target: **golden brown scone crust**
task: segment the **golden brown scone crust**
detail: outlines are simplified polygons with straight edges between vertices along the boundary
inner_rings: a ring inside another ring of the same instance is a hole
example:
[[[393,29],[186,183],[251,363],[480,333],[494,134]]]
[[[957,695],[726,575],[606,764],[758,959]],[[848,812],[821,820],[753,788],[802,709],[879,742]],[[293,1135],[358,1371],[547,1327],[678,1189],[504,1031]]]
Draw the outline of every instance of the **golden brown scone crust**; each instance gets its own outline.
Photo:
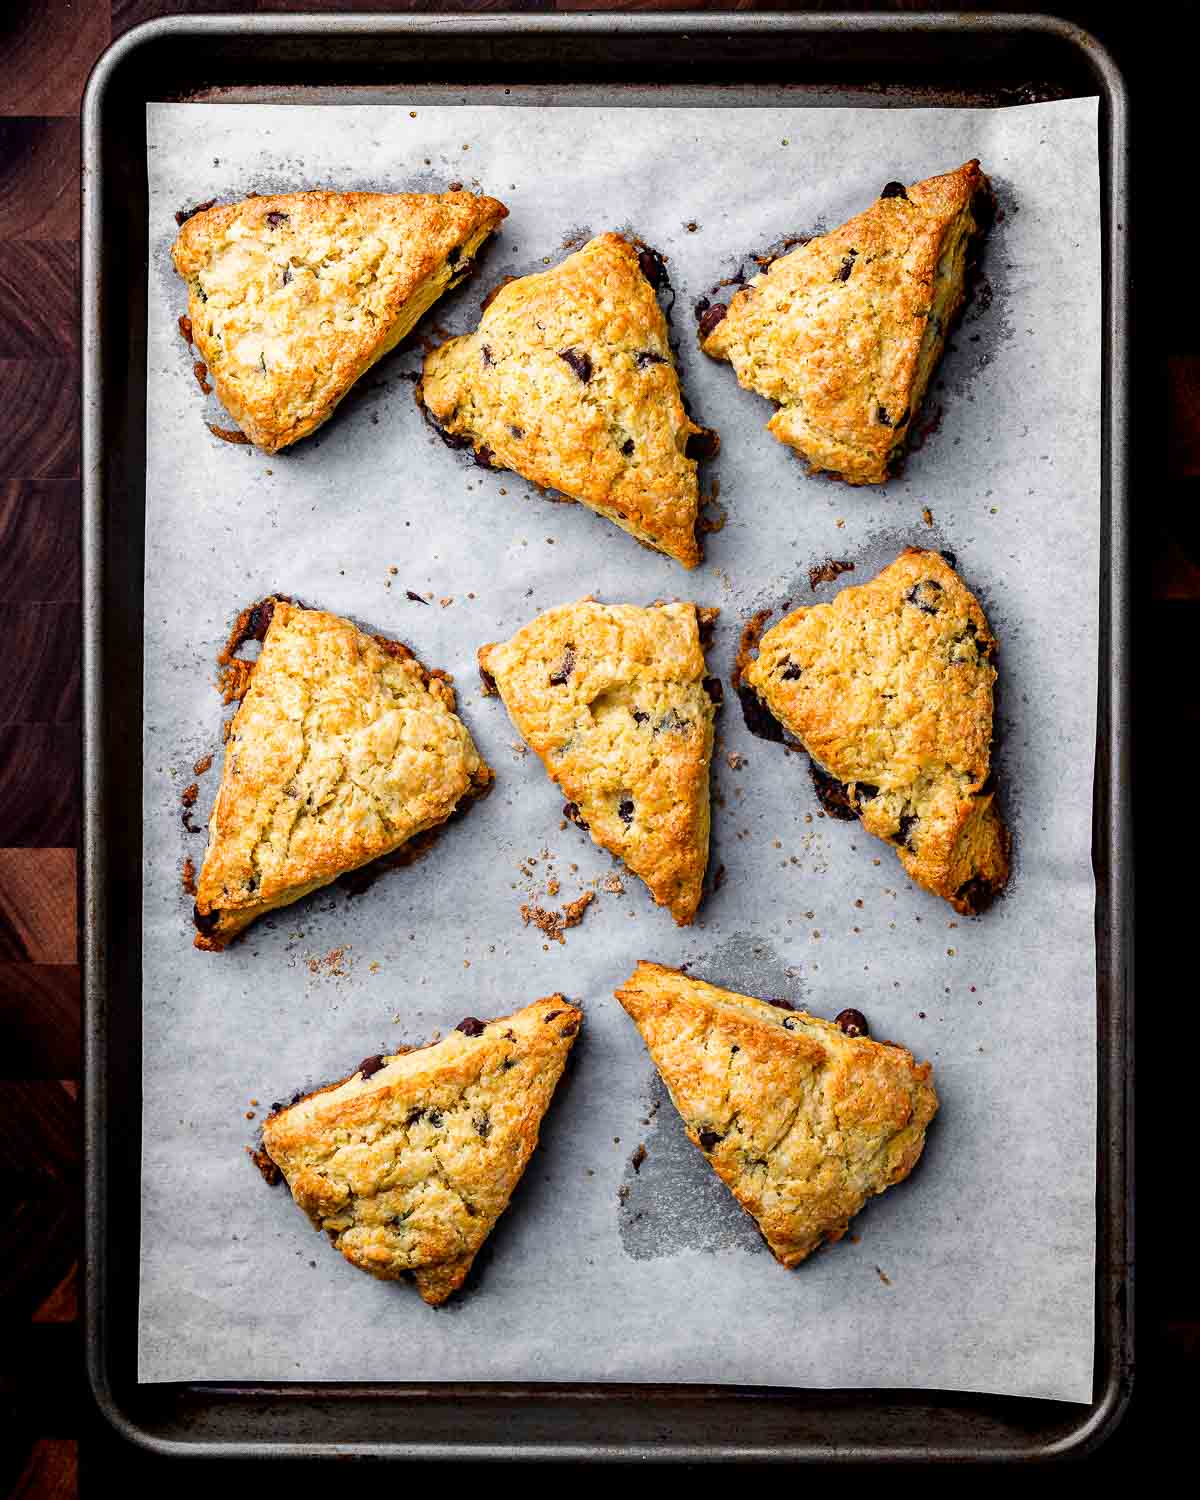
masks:
[[[479,650],[480,669],[493,680],[516,727],[538,756],[573,808],[570,816],[590,831],[593,841],[617,856],[647,884],[656,902],[669,908],[677,924],[689,925],[699,904],[707,860],[710,827],[709,776],[715,707],[704,685],[706,672],[696,605],[681,602],[644,608],[628,605],[604,605],[587,599],[546,611],[505,643],[486,645]]]
[[[506,284],[488,304],[475,334],[447,341],[426,358],[420,395],[433,418],[447,433],[469,439],[477,454],[532,481],[583,502],[651,546],[692,568],[701,560],[695,531],[699,504],[697,462],[685,454],[689,438],[702,431],[685,413],[665,319],[652,287],[641,272],[636,248],[610,232],[594,239],[553,269]]]
[[[508,1202],[538,1141],[539,1128],[582,1020],[582,1012],[555,994],[503,1018],[484,1023],[478,1036],[455,1030],[435,1045],[381,1059],[383,1067],[364,1079],[362,1071],[271,1116],[263,1127],[263,1147],[284,1175],[296,1203],[352,1264],[386,1281],[411,1271],[424,1301],[437,1306],[462,1284],[476,1255]]]
[[[782,256],[731,299],[727,315],[701,343],[705,354],[732,362],[740,383],[777,403],[778,409],[767,429],[803,454],[815,470],[831,470],[853,484],[883,483],[890,459],[901,447],[944,346],[945,333],[962,301],[968,244],[979,228],[971,205],[988,184],[976,160],[952,172],[907,187],[907,196],[882,197],[845,225]]]
[[[508,212],[499,201],[465,192],[394,195],[314,191],[252,198],[199,212],[185,222],[173,247],[175,267],[188,284],[192,335],[220,400],[249,439],[270,454],[306,436],[327,419],[358,377],[397,344],[441,294],[468,273],[472,255]]]
[[[616,996],[637,1025],[693,1142],[757,1224],[777,1260],[791,1269],[825,1241],[838,1241],[867,1199],[909,1176],[921,1153],[927,1127],[939,1106],[928,1063],[918,1065],[903,1047],[847,1036],[835,1024],[716,987],[672,969],[642,961]]]
[[[770,711],[800,742],[820,767],[847,786],[849,804],[871,833],[892,843],[910,877],[969,916],[984,908],[1008,881],[1010,838],[995,806],[990,773],[996,643],[979,604],[941,554],[910,548],[868,584],[845,588],[829,603],[795,610],[762,637],[758,656],[742,674]]]
[[[492,776],[455,710],[455,691],[443,674],[430,674],[401,643],[367,635],[342,618],[278,600],[247,690],[230,729],[220,789],[210,821],[209,844],[196,888],[197,947],[218,951],[260,914],[296,900],[345,873],[399,848],[415,835],[445,821],[464,797],[487,786]]]

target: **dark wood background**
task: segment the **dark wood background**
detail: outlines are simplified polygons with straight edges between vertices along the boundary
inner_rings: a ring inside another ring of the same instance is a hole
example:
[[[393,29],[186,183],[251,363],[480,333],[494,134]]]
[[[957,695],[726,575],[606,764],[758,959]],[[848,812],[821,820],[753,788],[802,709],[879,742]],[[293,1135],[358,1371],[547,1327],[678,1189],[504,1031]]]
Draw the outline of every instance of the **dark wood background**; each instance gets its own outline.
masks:
[[[641,4],[409,4],[401,0],[290,5],[284,0],[3,0],[0,4],[0,626],[9,676],[0,698],[0,1420],[0,1494],[69,1496],[119,1481],[246,1488],[251,1475],[209,1465],[164,1465],[125,1446],[94,1412],[83,1371],[79,1307],[80,1201],[80,1012],[76,896],[80,782],[79,495],[79,103],[89,70],[110,41],[143,20],[186,11],[684,9],[670,0]],[[1172,1458],[1184,1464],[1200,1366],[1200,1296],[1190,1232],[1192,1081],[1187,1062],[1198,983],[1181,938],[1191,904],[1198,819],[1187,768],[1200,736],[1200,507],[1200,307],[1186,226],[1196,191],[1193,65],[1200,33],[1196,6],[1058,6],[1105,40],[1131,82],[1134,108],[1135,568],[1135,723],[1140,1026],[1138,1094],[1139,1189],[1138,1368],[1131,1414],[1088,1469],[1132,1477],[1151,1458],[1160,1474]],[[786,6],[767,2],[763,9],[932,10],[935,5]],[[298,1482],[274,1467],[252,1471],[255,1486]],[[1021,1482],[1062,1481],[1045,1471]],[[753,9],[745,3],[698,9]]]

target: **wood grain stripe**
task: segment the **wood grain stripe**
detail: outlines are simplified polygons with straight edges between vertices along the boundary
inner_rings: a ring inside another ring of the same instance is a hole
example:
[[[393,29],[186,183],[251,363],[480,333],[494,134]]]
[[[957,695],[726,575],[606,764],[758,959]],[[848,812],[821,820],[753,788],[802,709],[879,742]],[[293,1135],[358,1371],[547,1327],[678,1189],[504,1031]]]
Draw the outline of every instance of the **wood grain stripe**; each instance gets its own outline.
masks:
[[[79,837],[80,737],[78,726],[44,724],[0,727],[0,848],[75,846]]]
[[[109,8],[92,0],[6,0],[3,9],[5,69],[4,87],[0,91],[0,116],[72,116],[78,112],[84,84],[92,67],[110,39]]]
[[[24,603],[0,606],[0,634],[7,660],[7,681],[0,702],[0,723],[9,724],[76,722],[80,716],[80,681],[81,633],[80,606],[69,604]]]
[[[0,1051],[0,1079],[40,1078],[45,1079],[79,1078],[81,1073],[81,974],[77,964],[0,961],[0,1033],[5,1041]],[[0,947],[7,947],[7,935],[0,925]]]
[[[18,242],[0,243],[0,359],[77,358],[79,343],[79,246],[73,241]]]
[[[79,425],[80,407],[78,366],[75,360],[0,360],[0,480],[79,477]]]
[[[72,848],[0,848],[0,959],[7,961],[22,960],[35,964],[73,964],[76,960],[76,851]]]
[[[0,605],[20,603],[79,603],[81,581],[80,483],[74,480],[31,480],[0,483]]]
[[[79,195],[81,147],[78,122],[68,118],[21,117],[0,120],[0,240],[78,240],[80,224]]]

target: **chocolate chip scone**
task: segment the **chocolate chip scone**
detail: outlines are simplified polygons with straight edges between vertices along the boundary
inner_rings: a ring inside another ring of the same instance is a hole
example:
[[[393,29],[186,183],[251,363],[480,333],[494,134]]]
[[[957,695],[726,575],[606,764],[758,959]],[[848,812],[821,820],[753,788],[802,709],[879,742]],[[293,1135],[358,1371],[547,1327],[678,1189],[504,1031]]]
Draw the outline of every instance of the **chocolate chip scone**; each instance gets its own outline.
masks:
[[[485,682],[495,685],[515,725],[568,800],[564,813],[645,882],[657,904],[668,907],[678,925],[690,924],[699,905],[707,859],[710,827],[709,768],[712,754],[715,680],[707,678],[701,635],[718,613],[685,602],[655,606],[605,605],[587,599],[543,613],[505,643],[484,645],[477,654]]]
[[[692,423],[684,407],[665,320],[654,290],[663,272],[660,258],[609,232],[593,240],[551,270],[512,281],[493,295],[474,334],[446,342],[427,356],[419,397],[452,446],[471,446],[482,464],[513,470],[535,484],[554,489],[593,508],[649,546],[692,568],[701,560],[695,529],[699,507],[698,460],[716,454],[717,435]]]
[[[911,185],[888,183],[872,206],[846,224],[780,257],[732,298],[727,309],[716,303],[701,318],[700,335],[703,352],[733,364],[740,383],[775,402],[777,410],[767,430],[805,456],[814,470],[829,470],[853,484],[883,483],[891,461],[902,448],[944,346],[946,331],[963,300],[969,243],[980,233],[990,199],[987,180],[974,159],[951,173]]]
[[[395,195],[314,191],[252,198],[195,212],[183,225],[172,251],[177,272],[188,282],[191,335],[220,400],[249,440],[271,454],[305,437],[325,421],[360,375],[401,341],[439,297],[469,274],[474,254],[508,212],[499,201],[465,192]]]
[[[1008,881],[1010,838],[994,803],[991,751],[997,644],[979,604],[941,554],[910,548],[868,584],[845,588],[829,603],[795,610],[762,637],[758,655],[741,677],[826,774],[840,784],[822,798],[834,815],[858,816],[868,831],[892,844],[910,877],[969,916],[983,910]]]
[[[764,1001],[719,988],[655,963],[641,962],[615,996],[634,1020],[693,1142],[756,1223],[778,1261],[793,1268],[824,1243],[839,1240],[868,1199],[909,1176],[921,1156],[927,1127],[939,1106],[928,1063],[918,1064],[902,1046],[870,1040],[859,1012],[843,1012],[855,1022],[845,1027],[793,1010],[786,1001]]]
[[[474,1259],[510,1199],[537,1144],[539,1128],[584,1017],[558,993],[503,1018],[484,1022],[468,1016],[445,1039],[420,1049],[366,1059],[351,1077],[274,1112],[263,1126],[263,1148],[285,1177],[295,1202],[354,1266],[389,1281],[411,1272],[424,1301],[438,1306],[462,1285]]]
[[[258,916],[295,901],[344,874],[397,849],[418,834],[444,822],[464,798],[481,793],[492,777],[457,713],[454,689],[445,674],[427,671],[402,643],[365,634],[344,619],[273,597],[242,613],[223,659],[251,633],[263,640],[256,663],[239,662],[241,704],[230,726],[221,784],[210,821],[209,844],[198,880],[194,914],[197,947],[218,952]]]

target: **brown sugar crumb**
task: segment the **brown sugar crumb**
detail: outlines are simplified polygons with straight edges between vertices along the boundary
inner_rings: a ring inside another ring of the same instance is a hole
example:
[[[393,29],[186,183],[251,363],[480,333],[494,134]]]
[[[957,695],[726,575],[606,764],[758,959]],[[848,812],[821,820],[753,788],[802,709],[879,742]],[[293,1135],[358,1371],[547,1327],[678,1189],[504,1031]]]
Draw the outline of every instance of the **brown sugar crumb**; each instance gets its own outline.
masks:
[[[580,924],[587,908],[595,899],[595,891],[585,891],[579,898],[563,907],[564,919],[563,925],[569,929]]]
[[[178,322],[179,331],[181,336],[189,346],[193,343],[193,326],[190,319],[187,315],[180,315]]]
[[[444,609],[453,603],[453,596],[449,596],[438,599],[440,607]]]
[[[636,1173],[640,1173],[640,1167],[646,1159],[648,1154],[644,1143],[640,1143],[630,1158],[630,1163]]]
[[[314,974],[324,974],[330,977],[346,977],[352,964],[351,960],[344,959],[350,945],[343,945],[332,949],[322,957],[313,956],[306,959],[308,970]]]
[[[726,756],[727,763],[732,770],[740,770],[746,763],[746,757],[735,751],[729,751]]]
[[[196,872],[194,862],[190,856],[185,859],[181,869],[181,882],[182,888],[185,893],[194,897],[196,893]]]
[[[186,807],[192,807],[198,798],[199,788],[197,783],[192,783],[185,788],[181,794],[181,798],[182,804]]]
[[[263,1147],[256,1149],[247,1147],[246,1151],[268,1186],[275,1186],[283,1179],[279,1168]]]
[[[618,874],[614,872],[608,875],[602,883],[602,888],[607,892],[616,895],[623,895],[625,892],[625,888]]]
[[[552,897],[558,895],[560,888],[560,883],[556,878],[552,878],[547,885],[547,894]]]
[[[250,439],[238,429],[224,429],[211,423],[207,423],[208,429],[214,436],[227,443],[239,445],[250,445]]]
[[[203,394],[211,394],[212,386],[208,383],[207,378],[208,371],[205,363],[197,360],[193,365],[193,374]]]
[[[563,922],[561,914],[554,911],[549,911],[532,903],[525,903],[519,908],[524,926],[534,925],[547,937],[560,943],[565,943],[562,930]]]
[[[927,526],[932,526],[934,518],[931,509],[927,507],[922,510],[922,519]]]
[[[854,571],[854,563],[844,560],[828,559],[824,562],[814,566],[809,569],[810,588],[814,591],[822,583],[835,581],[840,574],[850,571]]]
[[[193,767],[193,773],[197,776],[203,775],[211,768],[213,761],[213,755],[210,753],[196,761]]]

